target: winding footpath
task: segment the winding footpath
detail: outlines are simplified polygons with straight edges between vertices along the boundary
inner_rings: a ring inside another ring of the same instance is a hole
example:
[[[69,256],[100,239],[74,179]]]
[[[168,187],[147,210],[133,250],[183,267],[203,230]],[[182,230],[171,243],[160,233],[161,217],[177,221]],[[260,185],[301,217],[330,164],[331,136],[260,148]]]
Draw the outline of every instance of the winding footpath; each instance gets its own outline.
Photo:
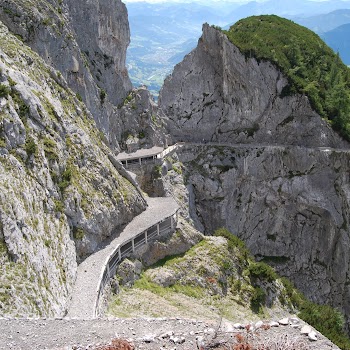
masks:
[[[179,208],[174,199],[170,197],[158,197],[156,198],[147,198],[148,206],[146,210],[131,221],[116,238],[112,240],[103,248],[89,257],[79,265],[75,284],[66,317],[62,319],[14,319],[0,318],[0,350],[16,349],[31,350],[48,349],[52,350],[91,349],[92,344],[105,344],[115,337],[130,338],[135,344],[137,349],[152,350],[156,348],[169,349],[186,350],[198,348],[198,340],[212,337],[214,330],[218,330],[218,320],[194,320],[174,318],[162,319],[141,318],[124,320],[115,318],[103,319],[96,318],[96,306],[98,302],[100,288],[109,258],[117,251],[119,246],[133,239],[170,216],[175,214]],[[290,146],[277,145],[225,144],[210,142],[204,144],[198,143],[187,143],[181,142],[162,151],[157,149],[151,154],[146,151],[128,156],[134,159],[141,159],[149,157],[161,158],[176,150],[200,146],[218,146],[249,149],[258,148],[282,149]],[[300,329],[291,324],[286,327],[271,328],[271,338],[292,336],[296,337],[300,336]],[[321,334],[317,334],[318,341],[309,343],[309,350],[340,350]],[[222,325],[218,333],[229,339],[236,333],[243,330],[235,330],[233,325]],[[313,147],[321,152],[341,152],[350,153],[350,149],[335,149],[327,147]],[[124,160],[122,155],[119,160]],[[163,334],[174,334],[170,336]]]
[[[96,317],[95,311],[98,300],[100,284],[108,258],[115,252],[122,243],[126,242],[135,237],[142,232],[155,225],[171,215],[175,214],[178,209],[178,205],[172,197],[159,197],[155,198],[147,198],[148,206],[146,210],[136,217],[124,228],[122,232],[105,247],[97,252],[91,255],[78,266],[77,276],[68,310],[66,317],[76,319],[92,319]]]

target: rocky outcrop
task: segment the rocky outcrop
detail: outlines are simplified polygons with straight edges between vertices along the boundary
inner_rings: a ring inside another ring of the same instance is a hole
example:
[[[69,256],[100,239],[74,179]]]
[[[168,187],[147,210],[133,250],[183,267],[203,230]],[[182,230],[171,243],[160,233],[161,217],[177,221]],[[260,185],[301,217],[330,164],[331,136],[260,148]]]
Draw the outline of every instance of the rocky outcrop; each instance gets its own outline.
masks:
[[[114,164],[118,164],[111,150],[102,142],[103,138],[86,106],[77,99],[60,72],[53,69],[19,39],[12,35],[4,25],[0,24],[0,231],[0,260],[3,267],[0,290],[0,307],[2,315],[22,316],[33,315],[62,316],[75,278],[77,262],[93,252],[103,240],[128,222],[136,215],[145,209],[146,203],[139,191],[128,179],[120,174]]]
[[[221,30],[205,25],[197,47],[176,66],[172,75],[167,78],[160,93],[159,103],[168,117],[167,126],[175,141],[185,141],[193,143],[182,147],[178,157],[184,164],[185,177],[187,181],[191,216],[197,228],[211,235],[218,227],[225,227],[244,240],[256,258],[269,262],[283,275],[291,278],[295,283],[311,300],[332,305],[342,310],[346,315],[350,315],[349,263],[350,257],[348,250],[350,235],[348,224],[350,198],[348,177],[350,162],[349,144],[340,138],[312,108],[307,97],[299,94],[287,95],[288,79],[270,62],[244,56]]]
[[[251,143],[282,144],[313,146],[340,146],[345,144],[312,109],[306,96],[298,95],[287,96],[284,94],[288,81],[277,68],[267,61],[258,61],[254,58],[246,58],[228,39],[224,33],[208,25],[203,25],[203,36],[199,39],[198,46],[176,66],[173,73],[166,79],[160,92],[159,103],[165,113],[169,118],[168,127],[175,141],[186,141],[197,142],[208,141],[226,143]]]
[[[348,247],[350,238],[349,220],[350,212],[349,172],[350,168],[350,151],[345,151],[322,148],[314,148],[275,146],[242,146],[240,147],[216,146],[183,146],[180,156],[188,182],[188,187],[192,188],[192,196],[193,209],[208,234],[223,226],[245,241],[249,249],[257,258],[275,266],[279,273],[290,278],[311,300],[321,303],[328,303],[342,310],[345,315],[350,315],[350,299],[349,278],[350,256]]]
[[[118,123],[120,124],[120,128],[112,127],[118,131],[116,131],[120,146],[124,150],[129,151],[135,151],[141,148],[149,148],[153,146],[162,146],[168,144],[169,135],[167,135],[165,127],[165,115],[154,101],[152,96],[145,86],[143,86],[136,89],[133,89],[125,99],[123,103],[118,110]]]
[[[50,65],[59,71],[70,87],[76,92],[79,99],[83,100],[89,110],[93,115],[99,129],[103,131],[113,147],[118,148],[118,141],[115,136],[116,128],[120,125],[116,122],[117,116],[116,106],[122,102],[132,87],[125,66],[126,49],[129,43],[130,37],[126,6],[119,0],[112,0],[80,2],[71,0],[59,1],[43,1],[35,5],[26,1],[3,0],[0,5],[0,18],[8,27],[15,34],[34,50]],[[116,125],[114,130],[110,124]]]

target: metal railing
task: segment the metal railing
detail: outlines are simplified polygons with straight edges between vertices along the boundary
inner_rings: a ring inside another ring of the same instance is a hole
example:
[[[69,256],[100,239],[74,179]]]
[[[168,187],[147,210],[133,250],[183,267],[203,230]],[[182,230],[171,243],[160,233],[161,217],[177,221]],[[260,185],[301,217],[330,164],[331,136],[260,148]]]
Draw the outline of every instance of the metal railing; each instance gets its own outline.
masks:
[[[97,317],[102,296],[105,288],[109,281],[115,274],[119,263],[125,258],[131,255],[134,251],[157,237],[170,232],[176,228],[177,216],[178,209],[175,213],[153,225],[146,230],[141,232],[132,238],[118,245],[106,260],[102,268],[100,283],[96,292],[97,296],[95,307],[95,316]]]

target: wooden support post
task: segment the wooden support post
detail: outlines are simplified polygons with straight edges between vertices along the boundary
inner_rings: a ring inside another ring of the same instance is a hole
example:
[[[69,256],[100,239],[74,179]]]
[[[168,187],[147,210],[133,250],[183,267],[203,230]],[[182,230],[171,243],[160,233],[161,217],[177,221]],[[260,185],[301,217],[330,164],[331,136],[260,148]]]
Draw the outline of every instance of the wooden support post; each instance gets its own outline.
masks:
[[[121,259],[122,259],[120,246],[119,245],[118,251],[119,261],[121,261]]]
[[[170,217],[171,225],[171,229],[175,228],[174,227],[173,216]]]
[[[107,264],[107,272],[108,278],[112,277],[110,275],[110,271],[109,264]]]
[[[148,231],[145,231],[145,242],[147,245],[148,241]]]
[[[127,169],[128,165],[128,161],[126,160],[125,168],[126,167]]]
[[[135,251],[134,240],[133,238],[131,242],[132,244],[132,251],[134,252]]]
[[[159,235],[160,234],[159,223],[157,223],[157,235]]]
[[[141,166],[142,165],[141,158],[139,158],[139,165]]]

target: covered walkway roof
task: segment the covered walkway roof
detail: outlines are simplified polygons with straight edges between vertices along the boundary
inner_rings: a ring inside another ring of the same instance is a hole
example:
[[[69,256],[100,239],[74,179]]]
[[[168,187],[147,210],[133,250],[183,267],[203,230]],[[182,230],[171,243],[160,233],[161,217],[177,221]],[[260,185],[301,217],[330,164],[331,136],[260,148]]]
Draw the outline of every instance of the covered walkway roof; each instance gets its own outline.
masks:
[[[156,146],[151,148],[145,149],[140,149],[132,153],[128,153],[124,152],[119,153],[117,157],[117,160],[121,161],[125,161],[137,159],[141,158],[152,157],[157,156],[157,155],[162,153],[164,149],[163,147],[156,147]]]

